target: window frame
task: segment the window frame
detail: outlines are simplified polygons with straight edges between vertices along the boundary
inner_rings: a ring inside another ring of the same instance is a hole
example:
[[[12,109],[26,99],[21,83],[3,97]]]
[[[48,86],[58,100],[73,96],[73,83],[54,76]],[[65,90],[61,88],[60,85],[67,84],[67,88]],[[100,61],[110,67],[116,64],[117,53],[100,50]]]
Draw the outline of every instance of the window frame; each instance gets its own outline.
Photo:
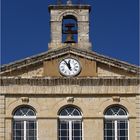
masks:
[[[58,126],[59,124],[58,129],[58,139],[61,140],[60,137],[60,131],[61,131],[60,127],[60,123],[64,121],[64,122],[68,123],[68,136],[67,136],[69,140],[72,140],[73,135],[73,131],[72,126],[73,128],[73,122],[78,121],[79,121],[81,125],[81,129],[77,129],[80,130],[81,134],[80,136],[80,140],[83,140],[83,125],[82,116],[82,112],[77,109],[76,107],[70,106],[68,106],[64,108],[59,112],[58,123],[59,121]],[[62,111],[68,108],[71,107],[79,111],[80,113],[80,115],[71,115],[65,116],[67,115],[63,116],[61,115],[61,111]]]
[[[110,107],[106,110],[104,114],[110,109],[114,107],[118,107],[122,109],[126,112],[126,115],[116,115],[118,114],[112,115],[104,115],[104,140],[105,140],[105,124],[107,120],[108,122],[108,120],[113,122],[114,124],[114,132],[115,136],[114,134],[115,138],[114,140],[118,140],[118,121],[127,121],[127,132],[128,134],[127,135],[128,139],[126,140],[129,140],[129,134],[130,136],[129,129],[129,119],[128,112],[126,111],[127,110],[122,107],[118,106],[113,106],[111,107]]]
[[[19,122],[17,121],[22,122],[23,122],[23,135],[24,133],[23,137],[24,135],[23,139],[26,140],[27,138],[27,125],[28,121],[33,121],[36,125],[37,126],[33,129],[37,132],[36,133],[35,139],[38,140],[38,123],[36,117],[37,119],[36,114],[36,112],[30,107],[25,106],[25,108],[31,109],[34,113],[34,116],[20,115],[15,115],[16,111],[18,111],[20,109],[24,108],[24,106],[22,107],[20,107],[14,111],[13,118],[13,124],[12,129],[13,127],[13,132],[14,133],[14,131],[16,131],[16,129],[14,127],[14,123]],[[13,133],[13,135],[13,138],[11,139],[15,140],[14,135],[14,134]]]

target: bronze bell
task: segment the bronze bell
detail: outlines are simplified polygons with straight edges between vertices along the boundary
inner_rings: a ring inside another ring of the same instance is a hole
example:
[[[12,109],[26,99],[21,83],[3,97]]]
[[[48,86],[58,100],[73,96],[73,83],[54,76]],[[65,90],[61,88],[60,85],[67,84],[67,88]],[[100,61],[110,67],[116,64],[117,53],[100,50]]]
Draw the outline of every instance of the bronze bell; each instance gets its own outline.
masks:
[[[66,39],[67,40],[63,43],[76,43],[74,40],[73,34],[67,34]]]
[[[67,30],[63,31],[63,34],[67,34],[66,39],[67,40],[63,43],[76,43],[74,39],[74,34],[77,34],[77,30],[72,30],[73,27],[75,27],[75,24],[71,23],[67,24],[65,24],[65,27],[68,28]]]

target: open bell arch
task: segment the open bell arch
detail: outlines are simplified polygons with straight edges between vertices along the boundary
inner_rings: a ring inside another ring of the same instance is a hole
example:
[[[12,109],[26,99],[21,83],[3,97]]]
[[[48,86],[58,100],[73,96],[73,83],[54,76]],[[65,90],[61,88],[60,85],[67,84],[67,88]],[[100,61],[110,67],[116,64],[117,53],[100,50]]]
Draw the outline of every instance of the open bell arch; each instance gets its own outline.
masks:
[[[62,22],[63,18],[67,16],[71,16],[75,17],[77,21],[80,21],[80,16],[77,12],[73,10],[74,11],[70,10],[66,10],[68,11],[64,11],[60,14],[59,15],[57,19],[57,21]]]
[[[54,49],[59,47],[63,47],[67,46],[67,43],[63,42],[62,29],[62,24],[64,17],[68,17],[72,16],[75,17],[75,18],[77,22],[77,32],[72,33],[75,34],[77,33],[76,40],[77,41],[73,42],[77,44],[73,44],[74,46],[79,47],[86,49],[91,49],[91,44],[89,40],[89,15],[91,7],[88,5],[73,5],[75,4],[69,5],[65,5],[61,4],[63,5],[53,5],[49,6],[49,10],[51,18],[50,22],[51,26],[51,41],[49,44],[49,49]]]

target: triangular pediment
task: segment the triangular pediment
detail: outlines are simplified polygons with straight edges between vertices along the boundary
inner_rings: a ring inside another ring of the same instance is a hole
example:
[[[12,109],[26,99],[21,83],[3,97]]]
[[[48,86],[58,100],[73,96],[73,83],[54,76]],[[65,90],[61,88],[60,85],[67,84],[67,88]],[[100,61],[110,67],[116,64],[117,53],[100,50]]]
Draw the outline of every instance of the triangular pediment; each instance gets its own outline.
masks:
[[[97,75],[96,73],[94,76],[138,76],[139,74],[139,67],[134,65],[108,57],[97,53],[92,51],[86,50],[80,48],[72,47],[68,46],[70,47],[66,47],[53,50],[50,50],[44,53],[23,59],[23,60],[18,61],[2,66],[1,69],[0,75],[3,76],[8,76],[34,77],[41,77],[45,76],[44,73],[44,63],[47,61],[59,60],[64,57],[68,57],[70,56],[82,59],[82,61],[86,60],[86,64],[89,60],[89,62],[95,62]]]

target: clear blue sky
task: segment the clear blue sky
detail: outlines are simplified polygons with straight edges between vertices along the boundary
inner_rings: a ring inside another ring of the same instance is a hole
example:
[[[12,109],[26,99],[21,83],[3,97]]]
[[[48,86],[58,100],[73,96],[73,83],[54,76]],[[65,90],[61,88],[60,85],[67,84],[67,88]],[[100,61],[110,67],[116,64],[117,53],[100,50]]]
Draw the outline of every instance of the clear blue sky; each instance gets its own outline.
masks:
[[[93,44],[93,50],[99,53],[124,61],[134,64],[138,65],[139,63],[139,6],[139,0],[81,0],[89,4],[93,7],[90,14],[90,39]],[[49,20],[48,5],[56,3],[56,0],[49,0],[51,1],[45,0],[2,0],[2,36],[1,59],[1,63],[6,64],[13,61],[22,59],[42,52],[47,51],[48,47],[47,47],[50,40],[50,33]]]

